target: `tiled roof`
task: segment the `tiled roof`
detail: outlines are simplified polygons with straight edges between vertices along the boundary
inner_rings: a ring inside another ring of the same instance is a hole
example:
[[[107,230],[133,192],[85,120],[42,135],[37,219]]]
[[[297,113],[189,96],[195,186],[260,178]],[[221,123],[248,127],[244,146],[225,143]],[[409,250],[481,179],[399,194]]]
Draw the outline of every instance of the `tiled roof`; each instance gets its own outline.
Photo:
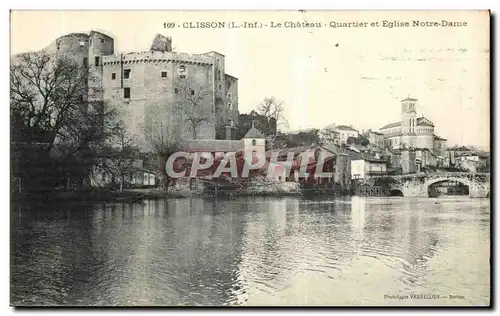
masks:
[[[285,156],[287,156],[289,152],[293,152],[295,156],[296,155],[306,151],[312,148],[314,146],[302,146],[298,147],[295,147],[287,148],[279,150],[270,150],[266,152],[266,156],[269,157],[271,157],[274,152],[278,152],[278,157]]]
[[[322,146],[320,146],[331,152],[335,154],[341,154],[343,151],[341,147],[337,145],[333,144],[327,144]]]
[[[265,138],[259,130],[257,130],[253,125],[243,138]]]
[[[471,150],[464,146],[455,146],[451,148],[450,149],[450,150],[455,151],[471,151]]]
[[[434,126],[434,125],[431,121],[424,117],[421,117],[417,119],[417,127],[418,125],[423,126]]]
[[[181,146],[181,150],[188,152],[235,152],[243,150],[243,142],[240,140],[224,140],[202,139],[192,139],[190,140],[185,140]]]
[[[434,135],[434,138],[437,140],[441,140],[446,141],[447,139],[440,137],[436,135]]]
[[[395,127],[401,126],[401,122],[393,122],[395,123],[390,123],[386,125],[379,129],[382,129],[380,130],[385,129]]]
[[[377,135],[383,135],[385,134],[375,131],[369,130],[369,132],[374,134]]]
[[[343,125],[339,125],[334,129],[339,130],[352,131],[357,131],[355,132],[359,131],[349,126]]]

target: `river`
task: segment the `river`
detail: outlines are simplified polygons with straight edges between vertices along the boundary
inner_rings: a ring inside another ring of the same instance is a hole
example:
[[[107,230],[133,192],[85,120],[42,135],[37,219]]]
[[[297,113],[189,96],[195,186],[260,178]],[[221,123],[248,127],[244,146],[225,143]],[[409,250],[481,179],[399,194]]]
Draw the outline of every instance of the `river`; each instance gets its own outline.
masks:
[[[424,198],[372,198],[318,199],[250,197],[224,200],[204,199],[149,200],[139,204],[118,204],[78,207],[54,207],[47,209],[13,206],[11,216],[11,304],[18,306],[29,305],[156,306],[160,305],[219,306],[226,305],[307,306],[448,305],[480,306],[490,303],[490,200],[464,197]]]

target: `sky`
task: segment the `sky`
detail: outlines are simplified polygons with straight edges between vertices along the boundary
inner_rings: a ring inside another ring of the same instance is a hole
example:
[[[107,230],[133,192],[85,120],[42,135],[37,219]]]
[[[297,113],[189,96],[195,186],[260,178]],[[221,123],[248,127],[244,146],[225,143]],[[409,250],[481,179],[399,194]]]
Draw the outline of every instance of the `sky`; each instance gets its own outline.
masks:
[[[360,130],[377,129],[388,123],[399,121],[401,112],[400,101],[409,96],[419,100],[417,111],[435,123],[436,134],[447,139],[449,145],[460,144],[489,148],[490,137],[489,66],[489,17],[487,13],[476,11],[433,12],[361,11],[145,11],[13,11],[11,15],[11,54],[42,49],[59,36],[74,32],[101,31],[115,38],[115,53],[149,50],[153,38],[157,33],[173,37],[174,51],[189,53],[220,52],[226,56],[226,73],[239,78],[239,112],[243,113],[251,111],[266,97],[274,96],[285,103],[285,113],[290,131],[314,127],[321,128],[332,123],[350,125]],[[441,21],[467,22],[467,26],[455,27],[328,27],[331,21],[341,25],[345,22],[380,22],[385,20],[403,23]],[[183,22],[206,22],[234,22],[238,25],[244,22],[259,22],[268,27],[250,29],[238,28],[182,28]],[[320,22],[323,28],[271,28],[270,24],[289,22]],[[164,28],[165,22],[173,22],[180,27],[172,29]]]

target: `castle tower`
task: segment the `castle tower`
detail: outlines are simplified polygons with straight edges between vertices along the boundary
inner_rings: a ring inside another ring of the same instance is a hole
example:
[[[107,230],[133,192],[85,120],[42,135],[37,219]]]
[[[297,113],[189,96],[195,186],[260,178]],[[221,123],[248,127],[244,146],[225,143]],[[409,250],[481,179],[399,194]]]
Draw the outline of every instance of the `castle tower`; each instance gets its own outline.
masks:
[[[89,101],[94,101],[103,100],[103,60],[103,56],[108,55],[112,55],[114,52],[114,42],[113,38],[99,32],[91,31],[89,35],[88,64],[89,80],[88,78],[89,94]]]
[[[416,121],[417,119],[416,104],[418,100],[409,97],[401,101],[401,117],[402,135],[414,135],[416,131]]]

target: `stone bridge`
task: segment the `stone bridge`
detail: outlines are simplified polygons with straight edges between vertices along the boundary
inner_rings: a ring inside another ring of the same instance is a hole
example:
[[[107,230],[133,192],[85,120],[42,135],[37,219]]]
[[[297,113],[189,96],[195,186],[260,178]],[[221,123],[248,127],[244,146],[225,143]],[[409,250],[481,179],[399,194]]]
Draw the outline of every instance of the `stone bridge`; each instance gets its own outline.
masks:
[[[461,183],[469,187],[469,196],[475,198],[484,198],[490,196],[490,173],[463,173],[451,172],[449,173],[426,173],[407,175],[389,176],[396,181],[394,181],[389,185],[390,187],[391,193],[399,193],[404,196],[415,197],[429,197],[429,186],[442,182],[453,181]]]

